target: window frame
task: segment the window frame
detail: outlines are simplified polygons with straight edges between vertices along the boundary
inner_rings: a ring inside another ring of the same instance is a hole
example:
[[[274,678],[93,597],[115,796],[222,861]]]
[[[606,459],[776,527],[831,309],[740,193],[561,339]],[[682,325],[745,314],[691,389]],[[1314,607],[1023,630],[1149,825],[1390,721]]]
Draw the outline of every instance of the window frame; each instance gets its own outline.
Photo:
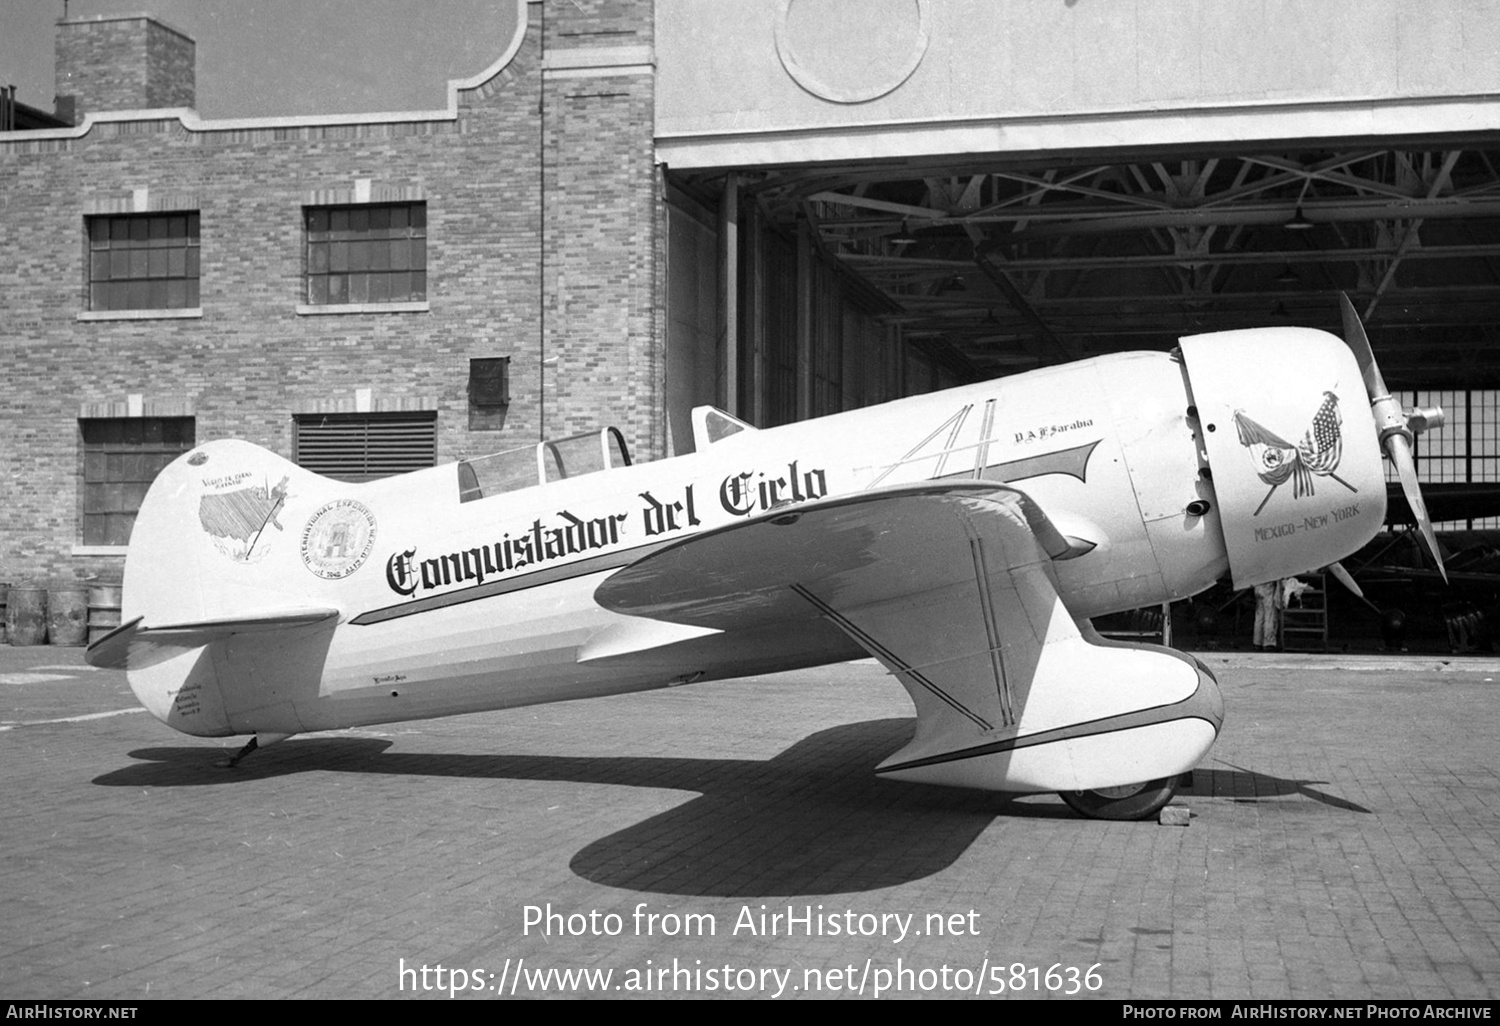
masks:
[[[94,319],[164,316],[177,317],[201,315],[201,214],[196,208],[144,213],[109,213],[84,216],[84,317]]]
[[[80,467],[79,537],[84,548],[121,548],[126,546],[147,490],[164,467],[196,446],[196,418],[192,416],[144,417],[79,417]],[[118,437],[101,437],[112,428],[119,428]]]
[[[302,208],[302,275],[297,313],[304,314],[335,313],[357,311],[419,311],[428,309],[428,219],[425,199],[401,202],[304,204]]]
[[[1492,485],[1500,481],[1500,389],[1449,388],[1396,390],[1393,394],[1404,409],[1437,406],[1445,410],[1446,422],[1442,428],[1429,433],[1416,435],[1413,440],[1413,461],[1419,483]],[[1500,517],[1458,519],[1434,523],[1434,529],[1441,532],[1472,530],[1493,530],[1500,527]],[[1400,483],[1394,464],[1385,462],[1387,484]]]

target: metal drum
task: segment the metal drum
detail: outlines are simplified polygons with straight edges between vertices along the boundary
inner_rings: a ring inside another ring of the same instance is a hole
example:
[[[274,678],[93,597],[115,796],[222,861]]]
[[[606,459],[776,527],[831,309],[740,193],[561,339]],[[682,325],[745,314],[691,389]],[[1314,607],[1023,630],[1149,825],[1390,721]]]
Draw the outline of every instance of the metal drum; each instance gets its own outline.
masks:
[[[91,644],[109,633],[119,626],[121,613],[121,586],[117,583],[96,583],[88,589],[88,642]]]
[[[9,642],[15,646],[45,645],[47,637],[48,592],[45,586],[32,582],[25,582],[10,587],[6,613],[6,624]]]
[[[62,646],[80,646],[86,643],[87,635],[88,585],[84,582],[73,580],[59,580],[52,583],[47,592],[47,639],[50,644]]]

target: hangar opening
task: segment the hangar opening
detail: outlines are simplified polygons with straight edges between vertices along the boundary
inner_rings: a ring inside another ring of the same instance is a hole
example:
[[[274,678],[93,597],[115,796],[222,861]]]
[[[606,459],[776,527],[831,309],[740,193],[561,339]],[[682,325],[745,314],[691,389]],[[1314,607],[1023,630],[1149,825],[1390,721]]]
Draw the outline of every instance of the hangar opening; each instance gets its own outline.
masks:
[[[676,226],[689,206],[717,258],[714,381],[719,400],[754,423],[772,424],[1106,353],[1171,349],[1182,336],[1278,324],[1342,332],[1338,293],[1348,293],[1365,323],[1387,381],[1405,406],[1442,406],[1447,426],[1416,441],[1416,469],[1452,553],[1487,574],[1494,548],[1479,530],[1500,527],[1500,262],[1496,87],[1477,50],[1495,31],[1456,5],[1440,5],[1426,22],[1389,10],[1360,23],[1338,5],[1293,5],[1276,18],[1252,3],[1185,12],[1151,4],[1060,4],[1043,19],[1008,5],[887,0],[879,18],[835,26],[835,2],[792,0],[691,35],[695,47],[724,36],[724,61],[708,71],[663,63],[658,83],[657,149],[674,200],[670,280],[684,261]],[[1362,62],[1330,61],[1311,41],[1337,35]],[[658,5],[659,52],[675,46],[664,3]],[[1393,487],[1390,518],[1397,527],[1411,512]],[[1415,553],[1383,551],[1373,562],[1418,561]],[[710,78],[734,90],[706,90]]]
[[[1449,430],[1417,456],[1428,481],[1486,483],[1500,476],[1495,427],[1500,368],[1500,155],[1475,139],[1418,149],[1389,144],[1271,152],[936,163],[913,167],[903,162],[683,173],[680,189],[732,202],[739,252],[725,258],[738,265],[739,402],[771,424],[795,418],[797,332],[805,332],[812,388],[804,403],[814,415],[861,403],[869,373],[867,336],[887,332],[911,350],[906,390],[915,393],[951,380],[976,380],[1112,352],[1170,348],[1185,335],[1283,323],[1340,331],[1337,292],[1348,292],[1365,321],[1390,386],[1411,393],[1410,404],[1445,406]],[[798,300],[844,307],[841,318],[801,307]]]
[[[739,305],[721,326],[720,393],[734,387],[738,408],[759,423],[781,423],[941,387],[1114,352],[1172,348],[1182,336],[1272,325],[1310,326],[1341,333],[1337,293],[1348,293],[1367,326],[1388,383],[1406,406],[1441,406],[1446,429],[1416,439],[1418,474],[1457,566],[1489,572],[1492,538],[1470,531],[1500,528],[1500,348],[1495,325],[1500,322],[1500,156],[1479,140],[1447,140],[1418,148],[1395,141],[1353,147],[1329,139],[1321,146],[1281,151],[1156,154],[911,165],[901,162],[700,172],[672,176],[679,196],[718,194],[719,224],[738,249],[722,249],[721,272],[739,279],[718,295]],[[1444,627],[1455,627],[1454,648],[1478,644],[1475,601],[1449,595]],[[1421,561],[1398,533],[1366,556],[1372,568]],[[1392,522],[1411,517],[1392,474]],[[1318,631],[1302,641],[1326,646],[1326,617]],[[1323,603],[1348,604],[1324,591]]]

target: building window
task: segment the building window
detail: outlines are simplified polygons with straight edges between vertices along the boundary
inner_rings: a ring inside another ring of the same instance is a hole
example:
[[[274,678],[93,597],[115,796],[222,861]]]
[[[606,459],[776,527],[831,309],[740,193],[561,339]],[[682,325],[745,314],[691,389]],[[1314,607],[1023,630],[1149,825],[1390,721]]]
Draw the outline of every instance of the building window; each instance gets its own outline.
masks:
[[[1417,436],[1414,441],[1414,462],[1419,482],[1449,486],[1449,495],[1461,494],[1464,486],[1474,486],[1477,497],[1485,487],[1500,484],[1500,390],[1445,390],[1397,391],[1395,396],[1405,408],[1439,406],[1445,411],[1446,421],[1443,427]],[[1500,517],[1484,516],[1435,522],[1434,527],[1439,531],[1490,530],[1500,528]],[[1389,484],[1399,481],[1393,462],[1386,461],[1386,477]],[[1478,510],[1484,506],[1481,500],[1471,503]],[[1442,507],[1433,504],[1434,513]]]
[[[80,421],[84,449],[83,536],[84,545],[123,546],[128,543],[134,521],[150,484],[163,468],[195,445],[195,421],[192,417],[136,418],[85,419]]]
[[[417,302],[426,301],[426,203],[304,208],[306,232],[306,302],[311,305],[333,305]]]
[[[432,412],[394,413],[297,415],[294,420],[294,461],[317,474],[354,483],[436,466],[436,414]]]
[[[162,214],[88,217],[89,253],[89,306],[92,311],[196,309],[200,304],[199,293],[200,256],[199,215],[196,211]]]

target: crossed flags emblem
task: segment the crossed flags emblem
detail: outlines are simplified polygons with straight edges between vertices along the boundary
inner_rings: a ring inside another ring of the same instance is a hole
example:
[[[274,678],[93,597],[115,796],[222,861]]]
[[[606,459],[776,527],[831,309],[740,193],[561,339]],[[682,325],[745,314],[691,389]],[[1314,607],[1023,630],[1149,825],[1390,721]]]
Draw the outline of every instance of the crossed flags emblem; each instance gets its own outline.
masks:
[[[1247,448],[1261,480],[1272,487],[1253,514],[1258,515],[1278,488],[1290,479],[1293,483],[1295,499],[1314,494],[1314,477],[1330,477],[1354,493],[1358,490],[1335,474],[1342,455],[1341,417],[1337,397],[1332,391],[1325,391],[1323,400],[1301,442],[1294,445],[1245,415],[1243,411],[1235,411],[1234,418],[1240,443]]]

